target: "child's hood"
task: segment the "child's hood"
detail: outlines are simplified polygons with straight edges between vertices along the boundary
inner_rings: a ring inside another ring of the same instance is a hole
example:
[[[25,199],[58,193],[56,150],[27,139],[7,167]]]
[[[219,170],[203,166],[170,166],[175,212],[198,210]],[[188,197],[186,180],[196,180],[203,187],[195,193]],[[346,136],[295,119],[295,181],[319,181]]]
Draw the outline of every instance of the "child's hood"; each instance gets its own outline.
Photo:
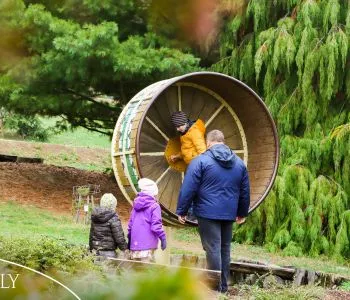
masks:
[[[92,213],[91,218],[94,223],[105,223],[109,221],[110,219],[116,215],[116,213],[106,208],[102,207],[96,207]]]
[[[152,196],[142,192],[140,192],[135,199],[134,202],[133,206],[136,211],[139,211],[144,210],[148,208],[156,203],[156,199]]]

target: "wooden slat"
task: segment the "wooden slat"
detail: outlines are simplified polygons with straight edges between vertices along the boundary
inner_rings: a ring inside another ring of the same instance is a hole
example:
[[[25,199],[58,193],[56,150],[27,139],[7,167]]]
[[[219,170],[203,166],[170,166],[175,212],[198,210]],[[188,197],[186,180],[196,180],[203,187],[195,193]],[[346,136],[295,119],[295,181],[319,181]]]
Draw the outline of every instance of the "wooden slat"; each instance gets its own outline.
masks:
[[[253,148],[262,146],[263,145],[275,145],[275,141],[272,135],[268,135],[268,136],[259,137],[259,139],[248,139],[248,143],[249,147]]]
[[[171,199],[170,200],[169,193],[170,191],[169,186],[171,189],[171,180],[170,182],[171,176],[171,171],[173,170],[169,170],[162,180],[160,182],[158,185],[159,191],[159,198],[161,202],[165,207],[169,207],[169,203]]]
[[[167,142],[161,137],[159,132],[154,129],[148,122],[144,122],[142,125],[139,143],[139,148],[140,152],[160,152],[164,151]]]
[[[259,167],[254,164],[255,165],[249,166],[248,167],[248,173],[253,172],[260,171],[262,170],[270,172],[272,175],[272,173],[274,169],[274,165],[270,164],[272,165],[262,165]]]
[[[259,138],[273,135],[273,131],[272,128],[268,127],[263,127],[258,129],[254,127],[245,127],[245,130],[246,134],[250,140],[258,139]]]
[[[275,151],[268,151],[270,152],[258,153],[251,153],[250,151],[249,156],[249,158],[250,162],[255,159],[262,160],[270,158],[270,159],[275,156]]]
[[[181,173],[177,172],[173,172],[172,178],[173,190],[171,197],[170,203],[168,209],[173,212],[175,213],[176,211],[179,193],[181,186],[182,182],[182,178]]]
[[[157,178],[156,182],[158,185],[160,181],[164,178],[166,174],[170,171],[171,167],[170,166]]]
[[[141,170],[143,177],[147,177],[155,181],[156,180],[160,177],[163,172],[168,168],[168,165],[164,157],[163,157],[142,156],[141,158],[140,156],[140,162]]]
[[[268,180],[265,185],[260,185],[258,186],[252,185],[251,188],[252,193],[264,193],[266,191],[267,185],[269,182]]]
[[[176,87],[178,88],[177,92],[178,96],[178,110],[181,111],[182,111],[182,97],[181,86]]]
[[[250,150],[249,152],[250,156],[254,155],[255,154],[264,153],[269,152],[267,153],[275,152],[276,148],[274,144],[263,144],[255,147],[248,144]]]
[[[157,126],[165,133],[170,137],[174,136],[176,132],[176,131],[172,124],[171,125],[170,116],[172,112],[167,105],[167,101],[166,96],[162,94],[153,102],[150,108],[147,112],[147,117],[148,117],[152,120],[156,121]]]
[[[156,125],[157,124],[153,122],[155,121],[153,121],[148,117],[146,117],[146,119],[156,131],[158,131],[161,135],[166,141],[169,141],[169,137]]]
[[[143,152],[139,154],[141,155],[139,156],[164,156],[164,152]]]
[[[199,111],[197,105],[194,108],[194,102],[193,100],[197,93],[200,93],[200,91],[191,87],[189,87],[183,86],[182,88],[181,86],[182,96],[182,110],[188,115],[189,119],[193,120],[196,119]]]
[[[225,108],[224,104],[222,104],[213,114],[210,118],[206,123],[206,125],[205,123],[206,127],[209,127],[210,125],[213,121],[219,114],[221,111],[221,110]]]
[[[265,159],[263,160],[259,159],[259,155],[254,155],[256,156],[250,156],[249,158],[250,166],[247,168],[251,167],[256,168],[267,166],[274,166],[275,162],[276,162],[276,158],[273,156],[272,155],[268,157],[264,156]]]

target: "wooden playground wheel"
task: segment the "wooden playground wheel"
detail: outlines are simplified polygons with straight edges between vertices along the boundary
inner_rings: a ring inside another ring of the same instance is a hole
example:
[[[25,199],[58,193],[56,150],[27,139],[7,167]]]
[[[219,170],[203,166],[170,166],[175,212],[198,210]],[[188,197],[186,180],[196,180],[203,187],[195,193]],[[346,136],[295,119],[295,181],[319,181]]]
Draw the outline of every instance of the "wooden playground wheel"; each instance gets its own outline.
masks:
[[[114,172],[119,186],[127,200],[131,203],[138,190],[137,182],[140,177],[147,177],[157,182],[159,189],[158,199],[162,207],[163,219],[168,225],[178,225],[176,213],[177,199],[187,165],[182,161],[172,163],[169,159],[170,155],[180,152],[180,144],[179,137],[170,121],[170,117],[173,112],[180,110],[185,112],[191,120],[201,119],[205,123],[207,132],[213,129],[218,129],[223,131],[227,145],[239,156],[243,159],[248,168],[251,184],[251,203],[250,210],[256,208],[266,196],[274,180],[278,164],[279,150],[276,128],[268,111],[261,99],[248,87],[236,79],[218,73],[206,72],[198,72],[155,83],[147,87],[132,98],[121,114],[117,122],[112,141],[112,160]]]

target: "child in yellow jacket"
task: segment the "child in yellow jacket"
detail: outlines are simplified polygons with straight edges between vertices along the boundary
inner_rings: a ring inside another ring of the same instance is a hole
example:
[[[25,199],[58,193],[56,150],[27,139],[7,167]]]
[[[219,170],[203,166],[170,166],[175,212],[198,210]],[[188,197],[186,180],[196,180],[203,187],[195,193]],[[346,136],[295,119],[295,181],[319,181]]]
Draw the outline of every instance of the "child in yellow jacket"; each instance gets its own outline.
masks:
[[[206,151],[205,132],[205,125],[203,121],[199,119],[195,121],[189,120],[186,114],[181,111],[177,111],[179,112],[174,112],[171,116],[171,121],[176,129],[181,135],[180,137],[181,147],[181,152],[178,153],[170,157],[171,161],[175,162],[179,160],[183,159],[187,165],[191,162],[191,160],[200,154]]]
[[[195,121],[191,121],[185,113],[181,111],[176,111],[171,116],[171,121],[176,129],[181,135],[180,137],[181,147],[181,152],[170,156],[170,161],[175,162],[182,159],[188,165],[190,164],[191,160],[206,151],[205,132],[206,129],[203,121],[199,119]],[[188,212],[187,219],[193,222],[198,222],[193,214],[193,209],[192,204]]]

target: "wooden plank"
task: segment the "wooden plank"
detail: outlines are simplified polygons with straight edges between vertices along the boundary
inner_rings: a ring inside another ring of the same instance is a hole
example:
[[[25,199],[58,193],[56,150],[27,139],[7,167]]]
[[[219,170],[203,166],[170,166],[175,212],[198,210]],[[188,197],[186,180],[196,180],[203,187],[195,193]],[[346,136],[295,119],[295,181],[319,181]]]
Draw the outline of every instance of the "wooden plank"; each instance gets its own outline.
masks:
[[[171,187],[171,180],[170,182],[171,176],[171,170],[168,171],[162,180],[158,185],[159,193],[158,192],[159,198],[159,202],[166,207],[169,207],[169,204],[171,200],[169,196],[169,191]]]
[[[267,173],[266,171],[261,171],[263,172],[256,171],[258,172],[253,172],[249,174],[249,177],[252,182],[252,180],[256,181],[261,180],[265,180],[269,181],[271,179],[272,173],[272,172]]]
[[[166,146],[165,144],[160,143],[159,139],[155,139],[155,138],[151,136],[147,136],[145,133],[141,133],[141,135],[139,143],[139,149],[141,153],[154,152],[163,152]]]
[[[240,117],[240,119],[244,120],[244,122],[251,122],[255,121],[259,126],[262,124],[267,124],[271,125],[270,119],[266,113],[265,112],[265,111],[259,109],[259,108],[250,106],[242,109],[239,109]]]
[[[263,144],[254,147],[249,144],[248,143],[249,151],[250,156],[255,154],[266,153],[274,153],[276,149],[275,145],[273,144]]]
[[[182,111],[182,97],[181,86],[178,86],[178,92],[177,90],[178,98],[178,110],[181,111]]]
[[[141,168],[142,168],[146,166],[154,164],[162,160],[158,157],[154,156],[141,156],[140,158],[140,162]],[[167,162],[165,160],[165,166],[167,166]]]
[[[251,186],[255,187],[260,186],[267,186],[269,182],[269,179],[265,178],[255,178],[251,180]],[[250,173],[249,176],[250,177],[251,177]]]
[[[244,128],[244,129],[246,133],[247,139],[248,137],[251,141],[252,140],[268,136],[273,136],[273,131],[271,127],[264,127],[258,128],[251,126],[247,127],[246,125]]]
[[[176,212],[177,205],[179,193],[182,183],[182,173],[176,172],[174,172],[172,176],[172,185],[173,189],[172,193],[171,198],[168,209],[173,212]]]
[[[251,192],[254,193],[264,193],[266,191],[268,184],[262,185],[253,185],[252,183],[251,188]]]
[[[292,280],[296,271],[295,268],[282,267],[273,265],[269,265],[252,263],[236,261],[230,263],[230,270],[234,272],[244,273],[249,274],[272,274],[280,277],[284,279]]]
[[[256,166],[255,164],[253,165],[248,165],[248,173],[254,172],[257,171],[264,170],[272,173],[274,170],[274,166],[272,163],[271,165],[261,164],[261,166]]]
[[[274,140],[273,135],[269,135],[267,136],[260,137],[257,139],[252,139],[248,140],[248,144],[250,148],[254,148],[259,147],[263,145],[271,145],[275,146],[275,138]]]
[[[163,172],[168,168],[168,165],[164,157],[163,158],[157,157],[147,157],[148,158],[153,158],[146,160],[145,157],[140,158],[141,171],[144,177],[147,177],[155,181],[156,180],[160,177]]]
[[[169,136],[171,137],[175,135],[176,134],[176,130],[175,129],[171,123],[170,117],[172,112],[167,105],[166,95],[162,94],[153,102],[150,108],[147,112],[147,117],[148,117],[152,120],[157,121],[157,126],[165,133]]]
[[[196,276],[197,276],[200,281],[211,287],[218,286],[221,276],[221,271],[210,270],[201,268],[196,268],[165,264],[160,264],[149,262],[144,262],[133,260],[124,259],[116,258],[107,258],[108,261],[117,268],[125,269],[130,270],[130,269],[138,271],[147,271],[151,269],[155,269],[161,271],[174,270],[185,269],[191,272]]]
[[[270,152],[259,153],[249,152],[249,161],[251,162],[257,160],[259,161],[275,157],[275,151],[268,151]]]
[[[168,108],[169,113],[168,117],[170,121],[171,112],[172,113],[179,110],[178,107],[179,106],[178,99],[178,88],[174,86],[170,86],[165,90],[163,94]]]
[[[197,103],[194,102],[194,98],[195,98],[197,93],[201,93],[200,92],[199,90],[192,87],[184,86],[181,87],[182,95],[182,108],[184,112],[188,115],[189,119],[194,120],[198,118],[199,111],[203,103],[200,103],[196,101]],[[200,97],[196,98],[200,100]]]
[[[159,201],[166,207],[170,207],[170,202],[171,204],[172,198],[173,184],[171,180],[172,178],[172,174],[178,171],[172,170],[174,169],[169,169],[169,170],[164,177],[160,182],[158,186],[159,190],[159,196],[160,194]]]
[[[159,132],[156,131],[148,122],[144,122],[142,125],[139,143],[139,148],[140,152],[160,152],[164,151],[167,142],[160,136]]]
[[[204,107],[200,113],[199,118],[205,122],[203,123],[207,123],[210,118],[214,113],[220,106],[221,104],[217,99],[213,98],[214,97],[206,93],[203,98],[205,102],[205,106]]]
[[[250,167],[254,167],[256,168],[268,166],[274,167],[274,166],[276,162],[276,157],[275,157],[271,155],[268,157],[265,156],[265,160],[260,160],[258,155],[256,156],[249,156],[249,159]],[[249,166],[248,167],[249,169]]]

